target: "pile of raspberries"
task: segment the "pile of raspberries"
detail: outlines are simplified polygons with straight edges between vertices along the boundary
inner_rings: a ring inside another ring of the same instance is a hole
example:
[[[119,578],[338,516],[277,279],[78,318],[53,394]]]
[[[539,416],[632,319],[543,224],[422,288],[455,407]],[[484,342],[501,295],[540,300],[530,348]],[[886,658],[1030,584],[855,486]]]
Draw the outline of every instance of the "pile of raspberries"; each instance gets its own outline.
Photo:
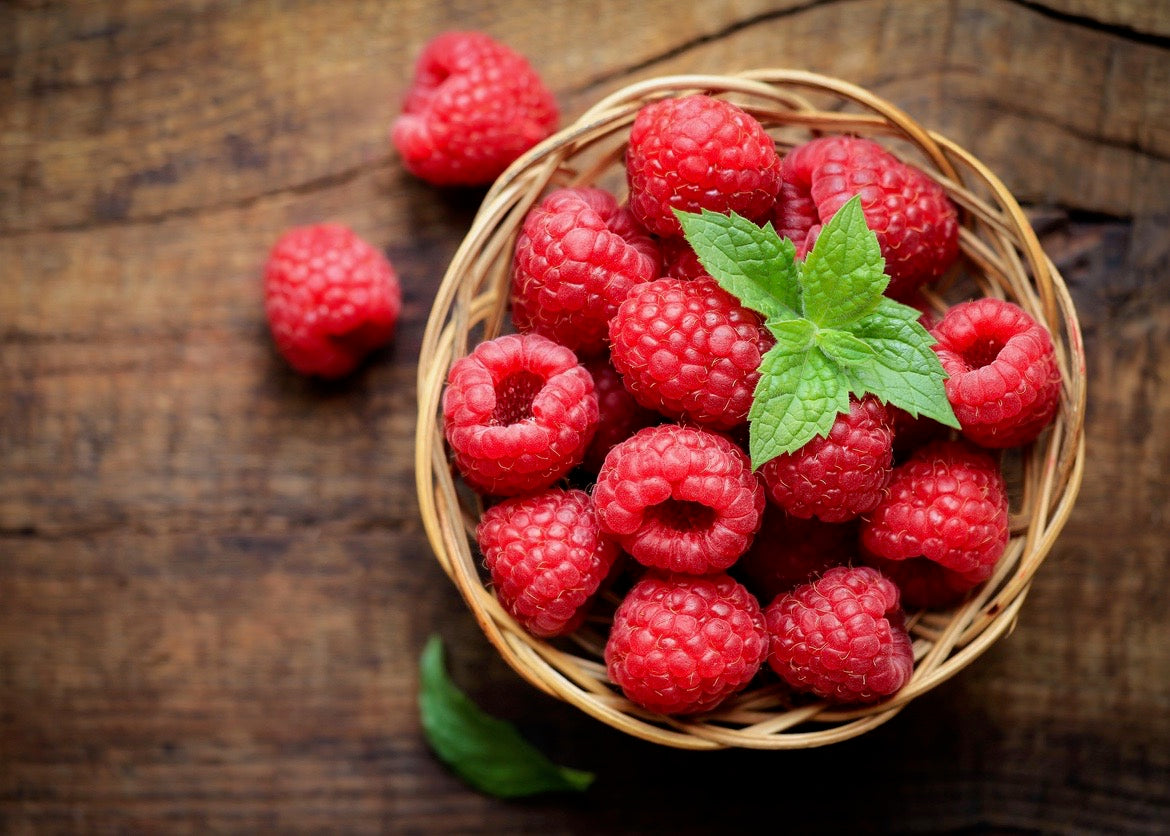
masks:
[[[989,297],[954,305],[931,327],[961,434],[886,406],[871,396],[853,400],[828,434],[753,470],[742,445],[761,358],[773,342],[761,319],[708,276],[684,238],[673,210],[733,212],[774,227],[806,254],[823,223],[855,193],[883,250],[893,298],[922,306],[919,289],[946,273],[958,257],[957,212],[936,182],[869,140],[846,136],[819,137],[782,155],[757,119],[727,100],[696,94],[645,104],[632,124],[625,156],[628,198],[590,187],[555,188],[525,216],[511,267],[511,321],[517,331],[481,343],[451,368],[443,403],[445,434],[458,472],[486,501],[476,536],[497,599],[522,627],[537,637],[563,636],[580,627],[603,589],[620,597],[604,647],[608,676],[633,703],[651,712],[682,716],[710,711],[770,669],[794,689],[842,705],[875,702],[900,690],[913,674],[914,654],[902,608],[951,608],[991,576],[1009,540],[1008,495],[996,450],[1032,442],[1052,419],[1059,402],[1060,377],[1049,332],[1017,305]]]
[[[777,676],[797,692],[842,705],[872,703],[896,693],[913,675],[914,653],[903,609],[953,608],[991,576],[1009,541],[1008,499],[999,453],[1036,440],[1059,408],[1061,381],[1050,333],[1022,308],[992,297],[961,302],[936,318],[919,291],[948,272],[959,255],[957,212],[938,183],[870,139],[825,135],[782,153],[757,118],[726,100],[697,93],[645,104],[630,128],[625,154],[626,198],[592,187],[556,188],[526,214],[511,264],[510,313],[515,331],[480,343],[451,367],[443,397],[444,434],[457,472],[485,500],[476,538],[497,599],[518,624],[537,638],[564,636],[581,626],[604,591],[621,599],[609,622],[605,658],[609,678],[631,702],[650,712],[685,716],[710,711],[755,680]],[[743,446],[761,359],[774,342],[760,317],[718,286],[683,237],[674,210],[737,213],[792,239],[802,259],[831,215],[856,194],[885,257],[889,296],[924,311],[961,432],[909,415],[870,396],[854,398],[826,435],[753,469]],[[393,140],[408,170],[436,185],[483,184],[556,128],[556,103],[525,60],[480,34],[454,33],[437,38],[424,52]],[[383,257],[339,228],[296,231],[275,248],[266,276],[270,322],[280,350],[299,370],[324,376],[342,375],[390,335],[401,304],[396,278]]]

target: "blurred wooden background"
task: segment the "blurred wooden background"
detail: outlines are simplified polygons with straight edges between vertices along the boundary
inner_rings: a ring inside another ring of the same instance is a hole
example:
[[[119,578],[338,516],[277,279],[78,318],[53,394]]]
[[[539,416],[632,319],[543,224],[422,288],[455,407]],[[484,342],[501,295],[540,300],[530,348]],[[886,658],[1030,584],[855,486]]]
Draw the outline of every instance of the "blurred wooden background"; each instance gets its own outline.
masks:
[[[1075,0],[735,2],[340,2],[25,2],[0,2],[0,829],[9,832],[728,832],[758,821],[802,832],[1164,832],[1170,828],[1170,374],[1170,2]],[[415,361],[431,297],[481,195],[433,190],[405,174],[386,137],[422,43],[448,28],[481,28],[527,55],[553,88],[567,121],[608,91],[652,75],[784,66],[819,70],[867,86],[979,155],[1027,204],[1079,307],[1089,359],[1088,470],[1076,512],[1035,583],[1014,634],[961,674],[870,735],[826,750],[690,754],[639,743],[535,692],[498,660],[431,555],[418,518],[412,471]],[[345,382],[327,385],[296,378],[273,353],[264,320],[258,273],[269,246],[287,226],[327,219],[341,220],[388,252],[405,285],[399,338]],[[600,774],[588,795],[502,803],[471,792],[431,757],[419,729],[415,701],[417,653],[432,632],[445,637],[456,682],[560,761]]]

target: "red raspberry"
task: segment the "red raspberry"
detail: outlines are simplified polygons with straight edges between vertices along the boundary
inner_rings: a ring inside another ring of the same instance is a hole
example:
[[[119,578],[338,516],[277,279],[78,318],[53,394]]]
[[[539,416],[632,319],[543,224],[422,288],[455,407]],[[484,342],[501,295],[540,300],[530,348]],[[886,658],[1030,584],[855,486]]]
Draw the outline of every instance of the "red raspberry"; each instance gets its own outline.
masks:
[[[771,642],[768,664],[793,687],[836,703],[866,703],[894,693],[909,681],[914,665],[911,639],[904,626],[897,586],[871,567],[840,567],[827,570],[821,577],[775,599],[764,611]]]
[[[780,186],[780,161],[773,141],[755,118],[729,102],[702,94],[651,102],[640,109],[631,128],[626,160],[631,208],[638,219],[653,232],[663,236],[681,236],[682,229],[672,209],[696,212],[703,208],[725,214],[732,211],[756,221],[766,217],[774,205]]]
[[[686,280],[668,277],[637,286],[619,307],[609,326],[612,360],[637,402],[675,419],[685,419],[717,429],[729,429],[746,421],[757,382],[761,359],[774,341],[758,314],[746,308],[709,278]]]
[[[409,172],[435,185],[482,185],[492,182],[509,164],[556,129],[559,117],[556,101],[535,70],[522,55],[482,33],[453,31],[440,34],[428,43],[418,59],[402,112],[392,127],[391,138]]]
[[[841,522],[855,518],[876,506],[891,472],[893,452],[893,429],[886,409],[873,395],[860,399],[850,398],[850,411],[838,415],[827,436],[818,436],[796,451],[773,458],[759,468],[772,502],[795,516],[807,518],[815,516],[826,522]]]
[[[585,360],[583,364],[593,378],[599,406],[599,418],[597,430],[583,460],[583,466],[590,472],[596,474],[600,469],[605,457],[613,446],[631,436],[639,430],[658,422],[659,415],[639,405],[623,384],[621,377],[606,355]]]
[[[595,430],[598,418],[597,400],[591,376],[579,363],[572,351],[541,336],[511,334],[478,344],[471,354],[456,361],[449,372],[443,405],[446,438],[454,453],[455,464],[471,486],[481,493],[500,496],[517,494],[546,488],[580,462]]]
[[[890,278],[887,294],[897,299],[943,274],[958,257],[958,217],[944,190],[920,170],[899,160],[874,141],[848,136],[832,136],[815,139],[795,148],[785,156],[782,169],[783,181],[774,219],[778,234],[795,242],[800,258],[807,254],[821,228],[852,196],[860,195],[867,226],[876,233]]]
[[[893,560],[925,557],[978,583],[990,576],[1009,539],[1009,512],[1005,481],[996,460],[986,452],[962,441],[936,441],[916,451],[905,463],[895,467],[884,496],[876,508],[861,521],[861,545],[875,556]]]
[[[712,710],[731,695],[745,687],[759,670],[767,653],[767,636],[758,601],[741,585],[723,573],[702,577],[650,573],[635,584],[617,609],[604,653],[609,676],[632,702],[651,711],[672,715],[693,714]]]
[[[948,569],[929,559],[922,557],[899,560],[889,560],[872,555],[862,549],[861,556],[864,561],[880,571],[899,587],[903,603],[907,606],[928,609],[944,609],[952,607],[965,599],[968,593],[982,582]]]
[[[657,278],[660,265],[659,247],[610,193],[594,188],[565,188],[553,192],[527,214],[515,248],[512,278],[513,321],[519,330],[539,333],[584,354],[605,350],[608,333],[608,322],[633,286]]]
[[[672,277],[684,279],[693,279],[701,277],[711,278],[709,272],[703,267],[690,243],[684,238],[672,238],[662,240],[663,264],[662,275]]]
[[[957,304],[948,310],[932,333],[939,342],[934,348],[949,379],[945,381],[946,393],[966,438],[984,447],[1003,448],[1032,442],[1052,420],[1059,405],[1061,380],[1049,331],[1017,305],[990,297]]]
[[[851,562],[857,551],[858,527],[855,521],[844,523],[826,523],[814,518],[804,519],[790,515],[773,505],[768,505],[764,513],[762,525],[750,548],[736,564],[735,571],[743,575],[749,588],[763,601],[769,601],[831,568]]]
[[[279,351],[298,373],[336,379],[352,371],[369,352],[391,341],[401,308],[401,291],[398,277],[386,257],[342,224],[319,224],[286,231],[275,244],[264,268],[264,279],[267,320]]]
[[[540,493],[509,499],[486,510],[475,532],[497,596],[503,606],[528,632],[541,637],[559,636],[574,631],[586,617],[589,603],[609,573],[620,552],[616,544],[601,533],[593,504],[586,492],[553,488]]]
[[[745,454],[727,439],[700,429],[667,424],[644,429],[614,447],[608,454],[598,476],[593,494],[603,529],[614,536],[628,553],[645,566],[701,575],[726,569],[748,548],[760,524],[766,498]]]

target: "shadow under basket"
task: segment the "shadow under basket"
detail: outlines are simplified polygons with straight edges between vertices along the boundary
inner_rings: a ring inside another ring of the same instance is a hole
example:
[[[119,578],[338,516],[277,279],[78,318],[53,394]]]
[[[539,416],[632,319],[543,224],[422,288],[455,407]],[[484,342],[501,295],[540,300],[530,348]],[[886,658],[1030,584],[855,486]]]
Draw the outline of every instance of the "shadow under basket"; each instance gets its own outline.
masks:
[[[416,476],[422,519],[438,561],[459,590],[489,640],[512,668],[536,687],[631,735],[664,745],[689,749],[747,748],[788,749],[821,746],[854,737],[882,724],[915,699],[964,669],[1013,628],[1037,569],[1050,551],[1074,504],[1084,464],[1085,359],[1077,317],[1066,287],[1017,202],[993,173],[963,148],[923,128],[891,104],[852,84],[807,72],[767,69],[726,76],[672,76],[635,84],[612,94],[515,162],[492,186],[441,283],[424,335],[419,363]],[[713,712],[695,717],[668,718],[636,707],[608,680],[602,655],[613,597],[575,635],[552,642],[529,636],[500,606],[482,575],[473,532],[483,506],[453,473],[445,446],[440,407],[449,366],[480,341],[499,335],[506,324],[513,245],[526,212],[551,188],[595,184],[624,199],[626,192],[622,154],[637,109],[652,101],[696,92],[727,98],[759,119],[782,151],[821,134],[849,133],[873,138],[936,178],[959,208],[962,220],[960,265],[929,295],[941,310],[950,298],[992,295],[1018,303],[1051,331],[1064,386],[1057,418],[1035,443],[1011,452],[1004,464],[1011,492],[1011,539],[993,577],[965,602],[950,611],[907,612],[916,661],[912,679],[893,697],[871,706],[842,708],[797,695],[765,674]]]

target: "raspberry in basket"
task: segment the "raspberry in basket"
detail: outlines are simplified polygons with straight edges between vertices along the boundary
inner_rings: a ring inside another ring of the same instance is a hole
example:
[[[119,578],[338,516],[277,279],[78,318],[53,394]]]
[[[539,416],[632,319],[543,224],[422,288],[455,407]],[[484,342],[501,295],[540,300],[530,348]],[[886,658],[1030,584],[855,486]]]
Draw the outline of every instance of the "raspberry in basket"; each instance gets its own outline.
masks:
[[[912,642],[905,628],[896,585],[872,567],[838,567],[774,600],[763,610],[771,641],[768,665],[791,686],[835,703],[867,703],[895,693],[909,680],[914,665]]]
[[[931,332],[939,342],[934,348],[949,378],[945,383],[947,395],[966,438],[984,447],[1001,448],[1020,445],[1033,441],[1053,419],[1059,403],[1061,379],[1050,334],[1046,328],[1015,304],[989,297],[954,305]]]
[[[760,524],[765,501],[764,492],[745,454],[727,438],[698,428],[666,424],[645,428],[610,450],[598,476],[593,495],[603,530],[611,533],[636,560],[649,567],[694,574],[720,572],[734,563],[748,549]]]
[[[891,472],[893,452],[893,429],[887,410],[873,395],[860,399],[850,398],[850,412],[838,414],[827,436],[818,436],[793,453],[780,455],[763,464],[759,469],[771,501],[791,514],[803,518],[816,517],[826,522],[836,523],[856,518],[876,506]]]
[[[892,560],[926,557],[978,584],[990,576],[1009,539],[1009,510],[1005,481],[997,462],[989,453],[963,441],[935,441],[918,450],[894,470],[883,499],[861,522],[861,545],[872,554]]]
[[[668,277],[634,287],[608,325],[612,360],[637,402],[675,419],[684,419],[717,429],[729,429],[746,421],[759,375],[760,359],[775,341],[757,313],[746,308],[711,278],[683,279]]]
[[[606,456],[611,448],[643,428],[659,422],[662,418],[658,414],[641,406],[626,389],[619,374],[613,366],[606,354],[586,359],[583,364],[593,378],[599,406],[599,418],[596,432],[587,450],[582,464],[586,470],[595,475],[599,471]]]
[[[485,510],[476,533],[497,597],[505,608],[530,634],[548,638],[572,632],[585,619],[589,604],[621,553],[617,545],[601,532],[592,501],[584,491],[553,488],[543,492],[508,499]]]
[[[401,114],[392,126],[391,139],[409,172],[437,186],[471,186],[491,183],[515,159],[555,131],[559,118],[555,98],[523,55],[479,32],[450,31],[436,36],[420,54]]]
[[[862,549],[860,555],[863,562],[876,568],[895,583],[899,588],[904,606],[931,609],[945,609],[956,605],[965,599],[970,591],[979,585],[983,580],[977,576],[973,578],[953,571],[925,557],[910,558],[902,560],[889,560],[875,556]]]
[[[833,567],[851,563],[857,554],[858,532],[857,520],[844,523],[827,523],[815,518],[804,519],[790,515],[770,503],[765,510],[762,525],[751,546],[734,567],[733,574],[744,579],[745,585],[763,601],[769,601]]]
[[[510,334],[478,344],[471,354],[456,361],[449,372],[443,403],[445,436],[454,454],[454,462],[468,483],[480,493],[499,496],[512,495],[546,488],[580,463],[597,426],[598,406],[592,378],[571,350],[537,334]]]
[[[759,603],[742,585],[723,573],[701,577],[651,572],[633,586],[616,611],[604,653],[609,677],[631,701],[648,710],[671,715],[693,714],[712,710],[728,697],[745,687],[758,671],[767,653],[767,638]]]
[[[703,208],[722,213],[733,211],[752,220],[763,220],[772,209],[780,188],[780,160],[773,142],[757,119],[732,103],[699,93],[679,98],[669,98],[642,106],[632,126],[625,160],[631,207],[636,217],[651,231],[665,237],[682,235],[672,209],[696,212]]]
[[[791,150],[783,159],[783,181],[774,219],[777,232],[795,242],[800,258],[811,249],[821,227],[854,195],[860,195],[867,226],[877,234],[890,282],[885,293],[897,299],[906,296],[924,283],[940,277],[958,257],[958,217],[944,190],[916,167],[902,162],[872,140],[846,136],[830,136],[814,139]]]
[[[320,224],[292,229],[283,234],[272,249],[264,268],[265,303],[268,322],[279,352],[299,373],[327,378],[337,378],[351,372],[369,352],[391,341],[401,307],[401,288],[396,273],[384,255],[342,224]]]
[[[514,251],[511,291],[513,321],[519,330],[542,334],[582,354],[594,354],[606,349],[609,320],[633,286],[657,278],[661,259],[658,246],[611,194],[599,188],[562,188],[551,193],[527,214]]]

